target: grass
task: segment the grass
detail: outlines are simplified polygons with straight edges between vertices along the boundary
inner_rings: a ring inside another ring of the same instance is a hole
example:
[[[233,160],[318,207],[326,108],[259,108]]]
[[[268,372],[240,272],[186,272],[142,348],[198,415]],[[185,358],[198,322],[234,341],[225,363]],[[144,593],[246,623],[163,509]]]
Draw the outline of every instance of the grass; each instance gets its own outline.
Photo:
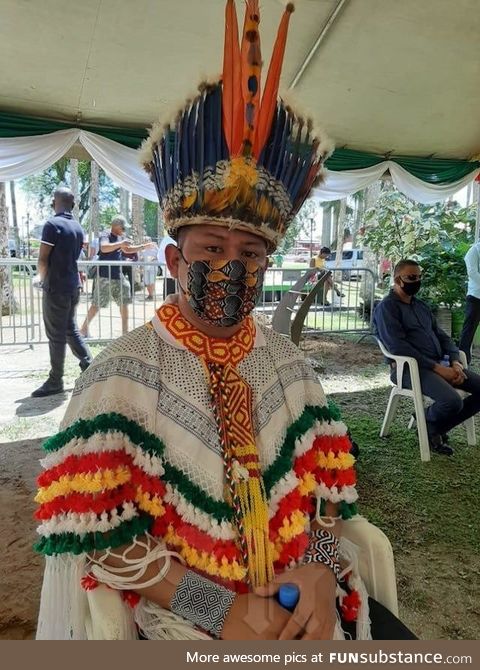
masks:
[[[404,549],[419,543],[437,543],[448,548],[454,543],[465,550],[478,552],[480,545],[479,498],[480,483],[479,454],[478,447],[469,447],[466,442],[464,427],[455,428],[451,438],[456,454],[451,458],[434,455],[429,463],[420,462],[417,432],[406,428],[412,405],[406,402],[397,417],[388,438],[379,438],[379,429],[386,405],[387,394],[383,388],[354,394],[345,394],[334,398],[343,410],[344,418],[350,429],[353,437],[360,447],[358,470],[362,513],[384,530],[397,548]],[[360,394],[363,410],[358,406]]]
[[[406,429],[411,410],[411,403],[405,402],[398,413],[390,434],[387,438],[379,438],[379,431],[388,396],[387,387],[373,390],[332,396],[341,409],[343,417],[360,449],[357,465],[360,513],[385,532],[393,546],[401,617],[421,639],[478,639],[480,635],[480,532],[479,507],[480,471],[478,465],[479,447],[467,445],[465,429],[461,426],[452,431],[451,443],[456,453],[451,458],[433,454],[430,462],[421,463],[416,430]],[[480,425],[477,419],[477,432]]]

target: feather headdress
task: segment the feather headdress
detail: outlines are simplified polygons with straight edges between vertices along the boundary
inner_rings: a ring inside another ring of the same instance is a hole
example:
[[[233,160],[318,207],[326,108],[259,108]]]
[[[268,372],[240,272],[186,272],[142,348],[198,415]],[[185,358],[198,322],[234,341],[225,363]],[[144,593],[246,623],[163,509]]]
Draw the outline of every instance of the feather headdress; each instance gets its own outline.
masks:
[[[262,66],[259,29],[260,15],[259,0],[247,0],[242,37],[240,41],[235,0],[227,0],[225,16],[225,36],[223,73],[220,81],[202,84],[197,95],[189,101],[172,122],[165,126],[154,126],[142,150],[142,162],[155,185],[170,235],[174,237],[180,227],[205,222],[243,229],[263,237],[272,250],[284,235],[289,224],[302,205],[314,184],[321,179],[323,163],[334,148],[327,138],[312,135],[312,121],[296,114],[278,95],[279,85],[290,17],[294,10],[293,3],[287,4],[279,28],[263,92],[260,87]]]

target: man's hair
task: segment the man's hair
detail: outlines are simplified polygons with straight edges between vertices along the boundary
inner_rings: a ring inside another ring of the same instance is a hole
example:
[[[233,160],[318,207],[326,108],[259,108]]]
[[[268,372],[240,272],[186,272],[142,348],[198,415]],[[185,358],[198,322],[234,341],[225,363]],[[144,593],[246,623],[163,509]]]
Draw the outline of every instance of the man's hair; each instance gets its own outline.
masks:
[[[125,217],[121,215],[117,215],[111,219],[111,226],[116,225],[121,225],[124,230],[127,226],[127,222]]]
[[[394,272],[394,278],[398,277],[407,266],[413,266],[420,267],[420,265],[417,261],[410,259],[402,259],[395,265]]]
[[[53,198],[60,203],[65,211],[71,211],[74,206],[74,196],[72,191],[68,187],[64,186],[60,186],[56,188]]]
[[[330,255],[331,253],[331,252],[330,248],[326,247],[322,247],[320,251],[320,254],[326,254]]]

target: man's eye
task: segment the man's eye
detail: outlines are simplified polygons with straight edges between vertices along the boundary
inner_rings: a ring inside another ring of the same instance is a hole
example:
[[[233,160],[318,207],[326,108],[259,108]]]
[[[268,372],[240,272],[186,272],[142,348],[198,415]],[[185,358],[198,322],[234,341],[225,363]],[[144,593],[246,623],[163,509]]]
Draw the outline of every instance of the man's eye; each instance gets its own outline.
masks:
[[[258,254],[256,252],[252,251],[245,251],[244,254],[247,258],[257,258],[258,256]]]
[[[206,247],[206,250],[211,253],[217,253],[221,251],[221,248],[217,246],[208,246],[210,247]]]

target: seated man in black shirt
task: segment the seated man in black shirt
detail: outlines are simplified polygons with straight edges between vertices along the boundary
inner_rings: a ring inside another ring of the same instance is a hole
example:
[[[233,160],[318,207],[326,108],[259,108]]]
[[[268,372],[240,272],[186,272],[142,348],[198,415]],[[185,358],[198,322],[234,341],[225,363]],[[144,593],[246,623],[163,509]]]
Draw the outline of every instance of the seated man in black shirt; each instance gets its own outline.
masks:
[[[434,403],[425,411],[431,451],[448,455],[454,454],[452,448],[447,444],[449,431],[475,414],[480,410],[480,376],[469,370],[464,370],[460,360],[458,348],[447,334],[439,328],[430,308],[422,301],[414,297],[421,287],[421,272],[419,264],[412,260],[401,260],[394,269],[394,286],[390,292],[377,307],[374,314],[374,327],[378,337],[391,354],[414,357],[418,362],[422,392],[433,399]],[[403,385],[412,388],[408,369],[404,374]],[[464,401],[455,389],[462,389],[471,394]],[[392,380],[396,382],[396,371],[392,360]],[[442,365],[441,360],[448,356],[449,366]]]

